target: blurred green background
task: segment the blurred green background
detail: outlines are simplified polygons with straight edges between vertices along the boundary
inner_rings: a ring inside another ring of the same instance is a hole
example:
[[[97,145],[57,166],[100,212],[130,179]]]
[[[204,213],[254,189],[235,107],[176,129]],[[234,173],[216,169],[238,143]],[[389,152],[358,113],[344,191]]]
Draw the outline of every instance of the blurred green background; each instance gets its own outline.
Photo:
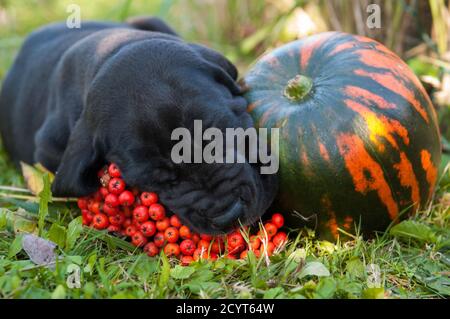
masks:
[[[174,27],[181,36],[190,41],[202,43],[220,51],[238,66],[241,74],[245,73],[251,63],[264,52],[284,43],[316,33],[329,30],[337,30],[360,34],[374,38],[383,43],[403,58],[421,79],[433,100],[439,116],[443,135],[444,150],[450,151],[450,40],[450,5],[448,0],[248,0],[49,0],[0,0],[0,82],[5,75],[26,35],[39,26],[56,21],[64,21],[69,15],[66,11],[68,5],[74,3],[80,6],[82,20],[101,20],[124,21],[129,17],[139,15],[152,15],[161,17]],[[366,22],[372,12],[367,12],[368,4],[377,4],[381,10],[381,28],[369,29]],[[447,155],[442,166],[450,160]]]

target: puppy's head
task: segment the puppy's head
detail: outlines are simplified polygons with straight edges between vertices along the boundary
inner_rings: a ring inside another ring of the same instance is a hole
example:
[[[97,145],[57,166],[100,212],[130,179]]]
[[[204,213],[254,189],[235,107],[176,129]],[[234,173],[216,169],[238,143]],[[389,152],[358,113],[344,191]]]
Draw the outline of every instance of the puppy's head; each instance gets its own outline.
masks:
[[[178,141],[172,139],[172,133],[178,128],[186,128],[191,138],[195,139],[194,120],[201,120],[202,129],[217,128],[225,137],[226,128],[248,128],[253,126],[250,116],[246,111],[247,105],[236,82],[237,72],[234,66],[220,54],[203,46],[185,43],[175,38],[165,36],[124,48],[108,61],[108,65],[100,69],[89,89],[86,106],[78,125],[72,134],[67,152],[73,155],[63,159],[54,183],[54,192],[58,195],[85,195],[96,189],[95,172],[103,163],[114,162],[119,166],[127,184],[145,191],[153,191],[159,193],[162,203],[171,211],[179,215],[183,222],[198,232],[216,234],[226,232],[239,225],[254,222],[262,215],[274,199],[277,184],[276,175],[260,175],[259,164],[241,163],[204,163],[200,153],[201,163],[195,163],[201,148],[191,147],[190,162],[174,162],[172,150]],[[85,145],[80,155],[70,150],[71,143]],[[236,148],[224,152],[235,152]]]

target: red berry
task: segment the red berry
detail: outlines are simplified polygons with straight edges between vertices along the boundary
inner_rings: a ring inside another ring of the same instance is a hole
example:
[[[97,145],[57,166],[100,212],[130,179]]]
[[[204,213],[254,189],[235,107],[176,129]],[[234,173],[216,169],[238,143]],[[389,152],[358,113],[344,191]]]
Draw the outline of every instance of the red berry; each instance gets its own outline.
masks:
[[[132,206],[135,200],[135,198],[132,192],[128,191],[123,191],[119,196],[119,201],[122,206],[127,206],[125,207]]]
[[[170,225],[170,223],[169,218],[165,217],[167,218],[161,219],[163,220],[158,220],[156,223],[156,228],[159,229],[157,230],[162,232],[165,231]]]
[[[249,239],[249,248],[253,250],[253,251],[258,249],[260,247],[261,243],[261,241],[259,237],[255,235],[251,235]]]
[[[174,227],[179,228],[183,225],[182,224],[180,220],[176,215],[172,215],[170,218],[170,224]]]
[[[108,189],[105,187],[101,187],[99,191],[102,196],[102,198],[106,198],[106,197],[109,193]]]
[[[199,235],[195,233],[193,235],[192,233],[192,238],[191,238],[194,242],[195,243],[197,244],[200,240],[201,239]]]
[[[130,225],[126,227],[125,232],[127,236],[132,237],[137,231],[137,227],[133,225]]]
[[[234,231],[236,232],[233,232],[227,236],[228,244],[231,248],[234,248],[239,247],[244,245],[245,243],[244,239],[239,231]]]
[[[287,234],[284,232],[278,232],[272,239],[273,244],[277,247],[283,245],[287,240]]]
[[[227,246],[227,250],[228,254],[230,254],[234,255],[238,254],[246,248],[244,244],[243,244],[241,245],[240,245],[236,247],[230,247],[230,245]]]
[[[277,227],[273,224],[269,222],[264,225],[264,227],[265,229],[268,237],[270,238],[274,236],[277,232],[278,231]]]
[[[194,242],[192,240],[188,239],[184,240],[180,243],[180,249],[182,254],[184,255],[191,256],[193,255],[195,250],[196,250],[196,246]]]
[[[145,254],[146,252],[148,256],[152,257],[156,256],[159,252],[159,248],[156,246],[154,242],[150,242],[146,244],[143,250],[144,250]]]
[[[149,217],[148,210],[148,208],[144,206],[137,206],[133,211],[133,216],[136,221],[143,222],[147,221]]]
[[[90,201],[88,204],[88,210],[95,214],[97,214],[101,213],[101,206],[100,202],[94,201]]]
[[[108,217],[104,214],[96,214],[93,219],[93,227],[100,230],[103,229],[107,228],[109,225]]]
[[[202,249],[202,248],[207,251],[208,251],[210,246],[210,242],[204,239],[201,239],[197,244],[197,248]]]
[[[91,224],[92,220],[90,220],[87,218],[83,216],[82,217],[82,225],[87,226],[89,226]]]
[[[212,242],[211,247],[211,253],[213,253],[218,254],[223,252],[224,251],[224,247],[223,242],[221,239],[217,238]]]
[[[129,218],[127,217],[132,217],[132,209],[131,211],[130,207],[124,207],[123,206],[122,211],[125,216],[125,217]]]
[[[150,192],[143,192],[140,197],[142,205],[146,206],[150,206],[158,202],[158,196],[156,193]]]
[[[182,256],[180,260],[181,264],[181,265],[186,266],[187,266],[193,262],[194,262],[194,258],[191,256]]]
[[[120,203],[118,197],[114,194],[111,193],[106,196],[104,201],[107,206],[112,207],[116,207],[120,205]]]
[[[124,191],[126,186],[124,181],[122,179],[118,178],[114,178],[110,180],[108,184],[108,189],[111,194],[119,195],[120,194]]]
[[[277,228],[279,228],[283,227],[284,223],[284,218],[281,214],[277,213],[273,215],[271,221]]]
[[[119,213],[119,211],[118,207],[112,207],[108,205],[104,205],[103,208],[103,212],[111,216],[115,215]]]
[[[92,221],[94,216],[96,216],[93,213],[86,209],[83,209],[82,212],[82,218],[87,220],[88,224]]]
[[[154,222],[152,221],[147,221],[142,224],[141,223],[140,229],[144,236],[149,237],[153,236],[156,232],[156,227]]]
[[[110,232],[118,232],[120,231],[120,227],[115,225],[112,225],[112,224],[108,226],[107,231]]]
[[[168,256],[176,256],[180,255],[180,248],[178,244],[174,243],[168,243],[164,248],[164,253]]]
[[[213,237],[212,235],[202,234],[200,234],[200,238],[208,241],[211,241]]]
[[[178,241],[179,237],[179,232],[177,228],[173,227],[168,227],[165,231],[165,233],[164,233],[166,241],[170,243],[175,243]]]
[[[144,247],[147,242],[147,238],[139,231],[137,231],[133,234],[132,239],[132,244],[137,247]]]
[[[245,250],[241,252],[240,255],[240,259],[245,259],[247,257],[248,251],[249,250]]]
[[[268,255],[269,256],[271,256],[275,248],[275,245],[270,241],[266,244],[264,240],[260,248],[261,253],[264,253]]]
[[[144,221],[139,221],[133,218],[132,221],[134,226],[136,226],[138,230],[139,230],[142,224],[146,222]]]
[[[157,247],[161,247],[164,246],[165,242],[165,237],[163,232],[160,232],[156,233],[153,239],[155,244]]]
[[[207,259],[208,257],[208,255],[207,250],[199,248],[198,248],[194,251],[193,258],[196,262],[197,261],[200,259]]]
[[[101,191],[98,191],[92,195],[93,200],[96,202],[101,202],[103,199],[103,197],[101,193],[99,192]]]
[[[150,217],[151,218],[156,221],[157,221],[161,220],[165,218],[165,210],[163,206],[159,204],[155,203],[155,204],[150,205],[149,209],[148,209]]]
[[[121,173],[119,169],[115,164],[111,164],[110,166],[109,164],[108,171],[109,175],[114,178],[117,178],[121,176]]]
[[[218,254],[211,252],[210,251],[209,258],[211,260],[217,260],[218,258]]]
[[[179,232],[181,238],[184,239],[190,239],[192,238],[192,234],[190,230],[187,226],[184,225],[180,227]]]
[[[124,222],[123,223],[123,227],[125,228],[131,225],[132,225],[132,220],[130,218],[126,218]]]
[[[80,198],[79,200],[78,198],[77,204],[80,210],[84,210],[88,209],[88,200],[85,198]]]
[[[109,217],[109,221],[111,225],[117,226],[121,226],[125,220],[125,216],[122,214],[119,213]]]
[[[228,259],[232,259],[233,260],[237,259],[235,255],[231,254],[227,254],[225,257]]]

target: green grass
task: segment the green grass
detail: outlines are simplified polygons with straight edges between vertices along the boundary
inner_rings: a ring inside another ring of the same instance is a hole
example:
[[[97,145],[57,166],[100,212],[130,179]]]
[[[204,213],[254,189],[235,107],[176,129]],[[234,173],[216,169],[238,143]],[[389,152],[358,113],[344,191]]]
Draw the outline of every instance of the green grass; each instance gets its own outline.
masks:
[[[229,260],[222,258],[214,262],[197,262],[188,267],[180,267],[175,260],[169,260],[165,257],[150,258],[136,250],[128,243],[101,232],[82,227],[76,207],[72,204],[48,202],[49,198],[41,195],[39,200],[23,201],[12,198],[0,198],[0,298],[267,298],[444,298],[450,296],[450,262],[449,193],[445,193],[440,189],[441,196],[429,210],[421,212],[413,218],[396,226],[389,232],[373,240],[366,241],[359,237],[345,242],[332,243],[316,239],[311,230],[291,231],[289,244],[269,260],[252,258],[241,261]],[[57,253],[59,257],[54,270],[33,264],[21,248],[20,240],[22,231],[38,233],[38,218],[45,218],[44,228],[40,231],[41,236],[58,243]],[[5,158],[5,154],[0,150],[0,184],[22,186],[22,178]],[[71,289],[67,287],[68,270],[75,265],[81,270],[81,287]],[[379,268],[378,285],[370,285],[376,275],[369,270],[371,263]],[[47,214],[44,207],[48,203],[49,207]]]
[[[167,260],[164,256],[150,259],[122,240],[81,226],[77,210],[73,204],[50,202],[43,194],[37,200],[14,199],[19,193],[0,189],[0,298],[255,298],[445,298],[450,296],[450,172],[446,171],[441,181],[432,205],[411,219],[396,226],[386,233],[370,241],[357,237],[345,242],[332,243],[316,239],[310,230],[291,231],[289,244],[269,260],[251,258],[241,261],[221,259],[215,262],[199,262],[187,267],[180,267],[175,260]],[[207,44],[223,52],[243,69],[261,52],[257,39],[250,37],[241,44],[237,35],[245,32],[234,27],[241,21],[248,21],[247,29],[256,26],[262,29],[266,22],[257,18],[264,16],[262,2],[251,1],[253,15],[248,15],[243,6],[238,8],[237,1],[229,1],[227,10],[213,9],[221,12],[236,11],[236,16],[222,16],[218,19],[200,19],[205,9],[194,0],[184,1],[184,6],[176,1],[136,1],[128,8],[129,1],[117,1],[111,6],[107,0],[94,1],[82,0],[83,18],[119,20],[127,15],[152,14],[170,18],[187,9],[193,11],[179,19],[172,19],[184,37]],[[37,1],[7,0],[0,3],[7,3],[7,11],[16,15],[16,21],[0,27],[0,81],[6,73],[24,36],[36,26],[64,18],[66,1],[47,0]],[[21,248],[21,235],[22,231],[35,232],[58,243],[58,260],[54,268],[50,269],[33,264]],[[0,142],[0,185],[23,187],[24,183],[20,173],[8,161]],[[70,289],[66,283],[72,267],[79,267],[81,274],[81,288]],[[380,270],[378,277],[371,271],[374,267]],[[226,29],[223,21],[231,21]],[[39,218],[45,223],[39,227]],[[379,284],[372,285],[374,277]],[[270,37],[267,42],[275,41]]]

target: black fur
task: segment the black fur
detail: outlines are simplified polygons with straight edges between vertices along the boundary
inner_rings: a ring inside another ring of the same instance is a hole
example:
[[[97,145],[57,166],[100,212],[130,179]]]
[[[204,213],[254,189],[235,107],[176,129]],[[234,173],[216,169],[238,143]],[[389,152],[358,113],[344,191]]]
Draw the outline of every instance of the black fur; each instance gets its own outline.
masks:
[[[0,98],[0,127],[4,145],[14,162],[40,163],[57,175],[51,191],[57,196],[83,196],[94,192],[98,186],[96,172],[104,163],[114,162],[119,166],[128,185],[159,193],[162,202],[173,212],[179,214],[183,222],[200,232],[219,233],[236,226],[238,217],[242,223],[253,222],[263,214],[273,200],[276,190],[276,176],[259,174],[258,165],[242,164],[174,164],[170,157],[172,147],[171,132],[178,127],[186,127],[192,130],[194,119],[202,119],[204,128],[216,127],[224,131],[226,127],[252,127],[252,121],[246,110],[246,103],[236,82],[237,72],[234,66],[220,54],[203,46],[184,42],[161,20],[154,18],[131,19],[127,24],[85,22],[80,29],[69,29],[63,24],[48,25],[32,33],[25,42],[12,68],[4,81]]]

